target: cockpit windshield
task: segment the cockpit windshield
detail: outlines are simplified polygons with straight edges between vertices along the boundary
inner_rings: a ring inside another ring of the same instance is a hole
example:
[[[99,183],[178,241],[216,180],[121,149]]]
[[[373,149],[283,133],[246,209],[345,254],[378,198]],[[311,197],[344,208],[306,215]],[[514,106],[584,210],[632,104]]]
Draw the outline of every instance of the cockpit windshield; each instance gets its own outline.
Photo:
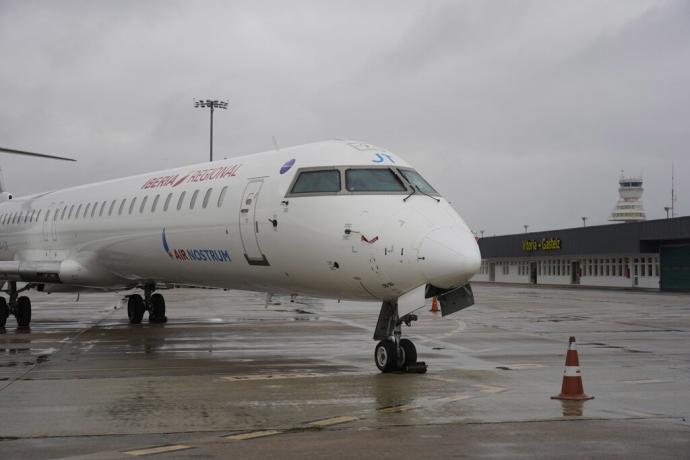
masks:
[[[399,178],[389,169],[383,169],[379,168],[373,169],[361,169],[350,169],[346,170],[346,187],[348,191],[353,192],[405,192],[406,188]]]
[[[299,170],[286,196],[346,195],[350,194],[403,195],[418,192],[422,194],[439,196],[438,192],[415,170],[391,167],[334,166],[328,169],[310,168]]]
[[[401,168],[400,172],[411,185],[422,193],[433,195],[438,195],[438,192],[417,172],[413,170],[402,170]]]
[[[292,189],[292,193],[300,194],[303,193],[335,193],[339,192],[341,188],[340,179],[340,171],[336,170],[315,170],[313,171],[302,171],[299,175]]]

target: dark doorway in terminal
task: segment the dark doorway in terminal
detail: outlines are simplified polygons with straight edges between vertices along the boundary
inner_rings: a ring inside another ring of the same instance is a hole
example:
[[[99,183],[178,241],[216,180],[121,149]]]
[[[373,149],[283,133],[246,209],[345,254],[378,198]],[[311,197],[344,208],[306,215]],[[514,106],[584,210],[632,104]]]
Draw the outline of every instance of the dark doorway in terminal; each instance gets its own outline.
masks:
[[[571,262],[571,284],[576,284],[576,285],[580,284],[581,271],[579,262],[575,261],[576,262]]]
[[[533,284],[537,284],[537,262],[530,262],[530,283]]]
[[[660,266],[661,270],[660,277],[660,288],[663,290],[690,290],[690,245],[682,246],[665,246],[660,248]]]
[[[495,280],[495,263],[490,263],[489,266],[489,280],[490,282],[494,282]]]

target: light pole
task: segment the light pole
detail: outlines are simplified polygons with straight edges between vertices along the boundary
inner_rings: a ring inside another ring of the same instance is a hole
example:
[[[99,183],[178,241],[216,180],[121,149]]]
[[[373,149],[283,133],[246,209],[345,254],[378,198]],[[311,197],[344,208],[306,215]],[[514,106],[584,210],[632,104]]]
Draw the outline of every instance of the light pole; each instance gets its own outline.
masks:
[[[484,232],[485,232],[484,230],[480,230],[481,238],[485,237],[484,236]]]
[[[586,227],[586,221],[588,218],[589,217],[584,217],[585,216],[581,217],[581,218],[583,222],[583,227]]]
[[[209,99],[205,100],[194,100],[194,108],[210,108],[210,161],[213,161],[213,114],[215,109],[227,109],[228,105],[228,101],[224,101],[212,100]]]
[[[526,233],[527,233],[529,226],[530,225],[524,225],[525,234]]]
[[[664,207],[664,208],[666,212],[666,216],[668,220],[669,218],[669,212],[671,209],[671,207]]]

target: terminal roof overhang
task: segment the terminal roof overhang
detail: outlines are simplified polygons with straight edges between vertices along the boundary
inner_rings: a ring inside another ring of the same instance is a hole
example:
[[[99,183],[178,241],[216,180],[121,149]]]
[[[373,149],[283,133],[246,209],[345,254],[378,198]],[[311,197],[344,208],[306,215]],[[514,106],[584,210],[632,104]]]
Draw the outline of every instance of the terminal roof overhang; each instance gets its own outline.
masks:
[[[653,220],[633,223],[620,223],[598,226],[582,227],[481,238],[478,242],[483,259],[573,256],[590,255],[652,253],[658,252],[660,247],[668,245],[690,244],[690,216],[677,218]],[[541,243],[549,240],[558,240],[559,249],[544,250],[540,248],[525,250],[525,247],[531,248],[535,245],[523,244],[526,242]]]

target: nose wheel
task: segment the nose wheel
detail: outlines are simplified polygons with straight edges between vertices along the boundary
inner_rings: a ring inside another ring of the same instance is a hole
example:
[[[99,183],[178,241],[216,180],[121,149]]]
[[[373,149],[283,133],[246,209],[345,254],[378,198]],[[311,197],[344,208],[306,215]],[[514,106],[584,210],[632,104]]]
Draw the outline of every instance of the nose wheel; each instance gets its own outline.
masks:
[[[417,353],[416,348],[412,341],[408,339],[400,339],[399,349],[397,348],[394,340],[387,339],[381,341],[376,345],[375,352],[375,363],[379,370],[384,373],[398,371],[406,371],[408,366],[413,366],[417,364]]]
[[[426,363],[417,361],[417,349],[411,340],[401,337],[402,333],[401,328],[403,324],[409,326],[418,319],[416,315],[408,314],[399,319],[398,314],[397,303],[391,302],[384,302],[379,317],[374,338],[379,341],[375,348],[374,357],[377,368],[383,373],[396,372],[408,372],[423,373],[427,371]]]

